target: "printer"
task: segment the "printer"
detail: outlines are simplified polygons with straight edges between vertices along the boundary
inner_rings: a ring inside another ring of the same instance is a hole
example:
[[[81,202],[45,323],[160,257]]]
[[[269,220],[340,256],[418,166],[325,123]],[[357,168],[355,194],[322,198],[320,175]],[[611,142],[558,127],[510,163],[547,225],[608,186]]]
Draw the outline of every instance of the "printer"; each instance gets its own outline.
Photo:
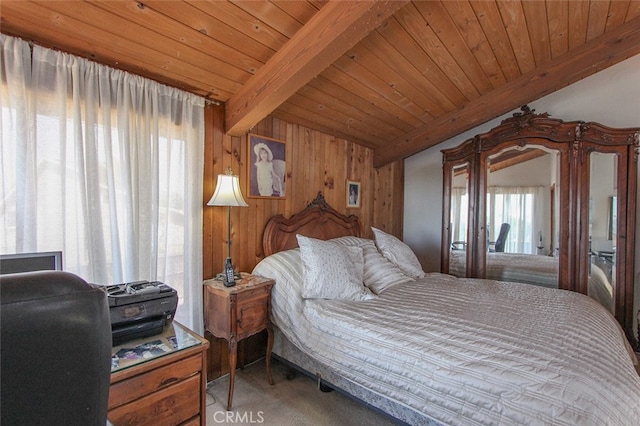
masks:
[[[172,321],[177,308],[178,298],[177,291],[171,287],[159,281],[138,281],[105,286],[108,298],[112,331],[112,344],[115,346],[134,339],[162,333],[164,327]]]

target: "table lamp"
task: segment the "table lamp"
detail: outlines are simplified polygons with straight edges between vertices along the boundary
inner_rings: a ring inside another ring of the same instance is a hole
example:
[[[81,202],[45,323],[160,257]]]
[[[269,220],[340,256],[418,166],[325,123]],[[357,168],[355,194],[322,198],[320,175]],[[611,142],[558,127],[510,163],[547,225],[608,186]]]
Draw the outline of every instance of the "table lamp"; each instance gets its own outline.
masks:
[[[228,248],[228,255],[225,260],[223,272],[217,275],[216,279],[224,281],[225,286],[231,286],[235,285],[235,279],[240,277],[239,273],[234,272],[231,259],[231,207],[247,207],[248,205],[244,199],[239,184],[239,177],[236,175],[232,175],[231,167],[227,167],[226,174],[219,174],[218,176],[216,188],[213,195],[206,205],[212,206],[227,206],[228,210],[228,236],[227,240]]]

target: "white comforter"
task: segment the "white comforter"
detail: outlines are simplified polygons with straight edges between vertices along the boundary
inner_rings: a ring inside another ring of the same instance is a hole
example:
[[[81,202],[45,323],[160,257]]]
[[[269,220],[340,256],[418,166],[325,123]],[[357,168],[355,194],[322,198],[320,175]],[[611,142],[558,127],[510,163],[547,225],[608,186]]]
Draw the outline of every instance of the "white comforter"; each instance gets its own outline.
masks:
[[[610,314],[590,298],[573,292],[512,283],[472,279],[458,279],[449,275],[429,274],[422,280],[395,285],[374,300],[359,302],[324,300],[304,300],[299,296],[303,273],[297,249],[268,257],[255,268],[254,273],[276,279],[272,300],[274,322],[294,345],[354,382],[446,424],[635,425],[640,417],[640,379],[634,369],[622,332]]]

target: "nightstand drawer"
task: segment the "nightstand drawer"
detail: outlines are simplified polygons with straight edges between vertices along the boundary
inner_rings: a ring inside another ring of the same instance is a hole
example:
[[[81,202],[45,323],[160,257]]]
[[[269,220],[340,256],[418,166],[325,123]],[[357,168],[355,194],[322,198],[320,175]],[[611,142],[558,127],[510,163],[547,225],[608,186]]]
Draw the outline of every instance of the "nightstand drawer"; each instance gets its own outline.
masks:
[[[159,368],[122,381],[111,385],[109,397],[109,409],[119,406],[150,394],[170,385],[174,384],[192,376],[198,375],[202,367],[202,355],[196,355],[173,364],[168,368]]]
[[[237,302],[239,306],[252,303],[252,302],[261,300],[265,302],[270,295],[271,286],[263,286],[263,287],[246,290],[237,294]]]
[[[255,300],[253,300],[248,303],[239,304],[237,311],[237,335],[243,337],[245,333],[254,333],[265,329],[268,323],[268,302],[266,298]]]

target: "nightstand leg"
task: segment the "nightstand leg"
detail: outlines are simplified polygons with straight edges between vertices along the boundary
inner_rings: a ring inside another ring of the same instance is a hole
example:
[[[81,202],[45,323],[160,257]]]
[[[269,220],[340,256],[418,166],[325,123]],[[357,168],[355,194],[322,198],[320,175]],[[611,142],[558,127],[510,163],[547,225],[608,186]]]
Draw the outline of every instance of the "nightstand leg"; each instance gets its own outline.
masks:
[[[267,328],[268,338],[267,342],[266,357],[266,365],[268,381],[270,385],[275,385],[272,378],[271,367],[271,357],[273,345],[273,330],[270,324]]]
[[[234,391],[235,377],[237,361],[237,341],[234,335],[229,341],[229,358],[230,372],[228,402],[227,407],[227,411],[231,411],[232,407],[233,393]]]

